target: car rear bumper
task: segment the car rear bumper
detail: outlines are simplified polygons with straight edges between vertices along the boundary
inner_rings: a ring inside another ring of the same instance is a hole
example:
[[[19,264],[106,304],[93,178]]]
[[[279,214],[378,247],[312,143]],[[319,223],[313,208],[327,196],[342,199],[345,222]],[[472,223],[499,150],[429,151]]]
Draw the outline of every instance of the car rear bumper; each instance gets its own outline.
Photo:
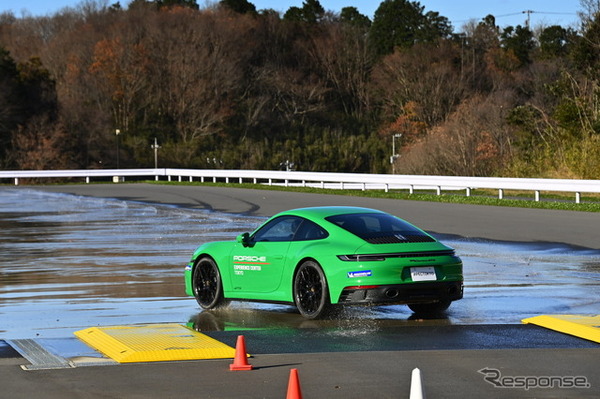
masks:
[[[463,297],[463,281],[452,281],[450,282],[442,282],[420,283],[387,285],[347,287],[342,291],[338,300],[338,304],[398,304],[435,302],[445,300],[455,301]]]

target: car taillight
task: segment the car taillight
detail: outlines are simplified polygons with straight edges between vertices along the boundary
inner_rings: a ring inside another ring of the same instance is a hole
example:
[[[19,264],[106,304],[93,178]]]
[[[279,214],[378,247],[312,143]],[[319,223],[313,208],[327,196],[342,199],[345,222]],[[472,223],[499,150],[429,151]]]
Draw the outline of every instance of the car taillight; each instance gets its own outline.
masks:
[[[356,290],[373,289],[378,288],[378,286],[376,285],[363,285],[361,286],[349,286],[344,288],[344,290]]]
[[[363,261],[365,262],[370,261],[383,261],[386,259],[384,256],[378,255],[339,255],[337,256],[340,260],[345,261],[349,261],[356,262]]]

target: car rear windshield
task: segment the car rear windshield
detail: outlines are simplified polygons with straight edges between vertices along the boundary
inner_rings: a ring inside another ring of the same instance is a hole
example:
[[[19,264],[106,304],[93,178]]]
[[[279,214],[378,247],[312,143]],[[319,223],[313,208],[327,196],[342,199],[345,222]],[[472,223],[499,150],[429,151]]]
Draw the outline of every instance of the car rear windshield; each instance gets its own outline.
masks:
[[[421,230],[402,220],[389,214],[381,213],[358,213],[356,214],[345,214],[330,216],[326,218],[326,220],[339,226],[370,243],[377,244],[400,243],[431,242],[436,241]]]

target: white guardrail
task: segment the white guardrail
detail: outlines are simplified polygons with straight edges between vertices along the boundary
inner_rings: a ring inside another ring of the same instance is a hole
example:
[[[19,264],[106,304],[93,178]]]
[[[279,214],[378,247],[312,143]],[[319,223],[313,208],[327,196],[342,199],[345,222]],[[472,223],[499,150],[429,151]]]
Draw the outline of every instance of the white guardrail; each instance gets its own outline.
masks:
[[[435,190],[439,196],[444,191],[464,190],[469,197],[472,189],[490,189],[497,190],[499,199],[504,198],[504,190],[533,191],[535,201],[539,201],[541,192],[566,192],[575,194],[575,202],[580,203],[582,193],[600,193],[600,180],[545,179],[529,178],[464,177],[456,176],[402,175],[380,174],[335,173],[290,171],[242,170],[198,169],[181,169],[159,168],[157,169],[108,169],[33,171],[0,171],[0,181],[13,178],[15,186],[19,184],[19,179],[34,178],[82,178],[87,184],[94,178],[112,177],[112,181],[116,183],[124,181],[128,177],[154,177],[156,181],[165,176],[169,182],[174,178],[180,181],[186,178],[190,181],[213,182],[218,181],[275,185],[339,189],[376,190],[405,189],[412,193],[416,190]]]

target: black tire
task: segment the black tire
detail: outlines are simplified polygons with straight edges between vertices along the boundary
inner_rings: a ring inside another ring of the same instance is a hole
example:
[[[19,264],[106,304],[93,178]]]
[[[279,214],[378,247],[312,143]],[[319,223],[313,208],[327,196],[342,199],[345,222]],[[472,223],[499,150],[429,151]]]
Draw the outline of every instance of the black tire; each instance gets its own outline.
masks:
[[[196,264],[194,268],[192,280],[192,287],[194,295],[199,305],[204,309],[213,309],[222,306],[226,304],[223,294],[222,282],[219,270],[215,262],[210,257],[202,257]]]
[[[309,260],[301,264],[294,277],[293,288],[293,293],[295,305],[302,316],[308,319],[315,319],[323,316],[327,314],[331,307],[327,283],[324,273],[318,263]]]
[[[422,303],[408,304],[408,306],[414,313],[418,314],[429,315],[433,315],[442,313],[447,310],[451,303],[451,300],[440,300],[442,301],[431,303]]]

